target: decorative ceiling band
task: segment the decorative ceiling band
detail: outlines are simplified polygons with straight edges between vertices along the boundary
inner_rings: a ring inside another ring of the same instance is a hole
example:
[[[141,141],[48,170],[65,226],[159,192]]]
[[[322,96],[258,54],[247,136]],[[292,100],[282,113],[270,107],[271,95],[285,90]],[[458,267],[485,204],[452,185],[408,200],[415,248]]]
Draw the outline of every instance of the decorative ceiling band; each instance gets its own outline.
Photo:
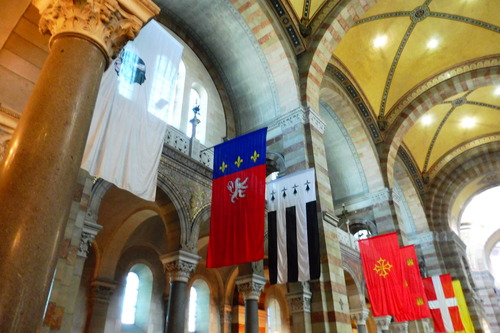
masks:
[[[355,22],[354,26],[378,20],[390,18],[399,17],[409,16],[411,13],[411,11],[402,11],[400,12],[396,12],[386,13],[369,17],[359,20]]]
[[[460,106],[466,104],[467,102],[466,97],[474,91],[469,91],[463,96],[452,101],[452,106],[451,108],[445,116],[438,127],[434,135],[428,150],[425,161],[422,173],[424,173],[427,171],[431,153],[439,135],[445,123],[453,111]]]
[[[408,28],[399,46],[395,56],[392,62],[391,66],[385,85],[382,97],[380,109],[379,114],[379,118],[383,118],[384,116],[386,105],[388,94],[396,68],[402,53],[407,42],[412,32],[416,25],[413,21]]]
[[[465,23],[473,25],[493,31],[499,33],[500,31],[500,27],[486,22],[471,18],[458,15],[436,12],[430,12],[430,14],[429,15],[435,18],[439,18],[451,20]]]

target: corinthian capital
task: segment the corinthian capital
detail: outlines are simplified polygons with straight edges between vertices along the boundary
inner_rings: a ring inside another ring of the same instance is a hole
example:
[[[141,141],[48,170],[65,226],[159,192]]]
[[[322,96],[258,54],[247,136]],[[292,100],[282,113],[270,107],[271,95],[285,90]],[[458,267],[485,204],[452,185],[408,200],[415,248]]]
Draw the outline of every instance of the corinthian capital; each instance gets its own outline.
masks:
[[[235,282],[237,286],[239,292],[242,293],[245,300],[258,300],[262,291],[263,290],[267,280],[265,277],[255,274],[250,275],[242,276],[236,278]]]
[[[33,0],[34,5],[39,9],[41,16],[39,26],[41,33],[52,35],[51,42],[59,36],[65,34],[82,36],[96,43],[107,56],[113,58],[117,55],[126,42],[135,38],[144,23],[159,13],[159,9],[151,0],[88,0],[84,1],[64,0]]]
[[[178,281],[187,283],[191,274],[195,269],[200,259],[200,257],[192,253],[181,250],[180,251],[168,254],[161,257],[163,263],[166,271],[170,278],[172,282]]]

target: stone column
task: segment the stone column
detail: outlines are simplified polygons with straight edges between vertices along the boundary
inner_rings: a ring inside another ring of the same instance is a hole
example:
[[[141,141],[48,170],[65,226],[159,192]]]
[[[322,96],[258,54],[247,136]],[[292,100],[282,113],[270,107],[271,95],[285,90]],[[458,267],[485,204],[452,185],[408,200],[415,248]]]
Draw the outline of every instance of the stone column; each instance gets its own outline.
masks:
[[[396,333],[408,333],[408,329],[409,323],[407,322],[394,322],[390,325],[391,327],[391,332]]]
[[[235,281],[239,292],[244,294],[243,295],[245,303],[245,333],[259,333],[258,307],[258,301],[261,293],[266,283],[267,279],[261,275],[253,274],[238,277]]]
[[[374,317],[376,324],[378,332],[379,331],[382,333],[389,333],[389,329],[391,322],[392,316],[383,316],[379,317]]]
[[[85,328],[85,332],[99,333],[104,332],[110,299],[116,288],[117,284],[113,281],[101,280],[95,280],[91,282],[91,288],[89,300],[89,312],[87,322]]]
[[[320,239],[321,269],[321,278],[310,283],[313,292],[311,303],[312,330],[319,332],[342,332],[351,330],[348,302],[346,291],[342,258],[334,211],[332,196],[328,172],[328,167],[325,152],[324,136],[325,124],[314,109],[301,107],[285,114],[276,121],[281,129],[281,139],[277,135],[275,141],[282,140],[281,148],[275,142],[273,149],[282,149],[286,162],[287,173],[302,170],[312,167],[316,168],[317,198],[318,221]],[[279,133],[279,131],[273,131],[273,125],[268,133]]]
[[[307,333],[312,332],[311,319],[311,300],[312,294],[308,282],[301,283],[289,283],[289,287],[290,291],[288,292],[286,297],[290,307],[290,313],[294,330],[294,331]]]
[[[355,321],[358,332],[359,333],[367,333],[366,322],[368,318],[370,311],[370,310],[366,308],[361,308],[363,309],[359,309],[351,311],[351,319]]]
[[[166,321],[166,332],[171,333],[184,333],[185,320],[186,316],[186,309],[188,305],[187,292],[187,283],[191,274],[195,269],[200,257],[194,254],[181,250],[180,251],[168,254],[162,257],[161,259],[164,265],[170,281],[170,293],[169,297]]]
[[[159,8],[148,0],[108,0],[78,1],[34,0],[41,13],[40,28],[42,32],[52,34],[50,42],[50,52],[0,165],[0,220],[2,224],[0,231],[0,308],[0,332],[35,332],[41,324],[47,298],[54,273],[58,249],[61,242],[68,216],[74,188],[102,75],[111,57],[130,39],[135,37],[143,23],[159,12]]]

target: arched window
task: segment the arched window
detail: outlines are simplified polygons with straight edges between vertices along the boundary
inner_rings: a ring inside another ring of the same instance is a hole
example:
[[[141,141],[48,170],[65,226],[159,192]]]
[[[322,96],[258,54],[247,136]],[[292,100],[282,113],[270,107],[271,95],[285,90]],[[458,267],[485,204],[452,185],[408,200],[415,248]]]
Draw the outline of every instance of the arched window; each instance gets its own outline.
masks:
[[[167,123],[172,126],[179,129],[180,128],[182,112],[182,105],[184,94],[186,75],[186,68],[184,63],[181,59],[179,66],[175,86],[174,85],[173,100],[169,104],[168,115],[168,119]]]
[[[188,316],[188,332],[190,333],[194,332],[199,333],[209,333],[210,295],[209,287],[206,282],[201,279],[196,279],[193,283],[190,289],[189,299]]]
[[[135,320],[136,308],[138,295],[139,285],[139,278],[137,274],[133,272],[129,272],[127,276],[123,306],[121,320],[123,324],[134,324]]]
[[[281,318],[281,313],[280,306],[277,300],[273,298],[271,298],[268,303],[267,314],[267,325],[268,333],[278,333],[282,331]]]
[[[196,330],[196,316],[197,296],[197,292],[195,288],[191,287],[190,291],[189,306],[188,310],[190,315],[189,314],[188,325],[188,332],[195,332]]]
[[[143,330],[147,329],[152,292],[152,286],[153,278],[152,273],[148,266],[141,264],[137,264],[132,267],[127,275],[124,295],[121,316],[121,323],[124,325],[133,325]]]

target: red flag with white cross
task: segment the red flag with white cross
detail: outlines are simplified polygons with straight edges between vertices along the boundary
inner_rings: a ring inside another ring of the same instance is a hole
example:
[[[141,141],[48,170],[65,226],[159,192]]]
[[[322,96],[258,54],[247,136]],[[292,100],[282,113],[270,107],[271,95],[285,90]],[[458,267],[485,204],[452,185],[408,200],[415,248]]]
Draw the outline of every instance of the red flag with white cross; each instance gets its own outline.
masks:
[[[445,275],[434,276],[423,279],[424,286],[429,306],[434,323],[434,331],[437,333],[463,331],[464,329],[461,319],[458,305],[453,288],[451,274],[443,274]]]

